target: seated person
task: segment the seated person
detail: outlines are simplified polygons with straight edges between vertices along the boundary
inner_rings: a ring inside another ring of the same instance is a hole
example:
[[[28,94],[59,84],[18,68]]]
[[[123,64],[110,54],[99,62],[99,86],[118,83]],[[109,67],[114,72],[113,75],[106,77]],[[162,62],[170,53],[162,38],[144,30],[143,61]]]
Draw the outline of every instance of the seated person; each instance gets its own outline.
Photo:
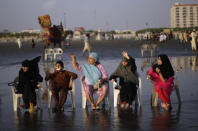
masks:
[[[153,81],[154,81],[155,85],[155,92],[158,93],[158,97],[162,100],[161,106],[166,110],[172,109],[171,108],[171,103],[170,96],[173,89],[174,81],[174,71],[172,67],[171,63],[167,55],[165,54],[159,54],[158,57],[157,64],[153,65],[150,70],[149,70],[147,74],[148,74],[148,78]]]
[[[26,109],[30,108],[30,112],[34,111],[33,110],[33,106],[35,106],[37,105],[36,98],[36,94],[35,89],[39,87],[40,88],[41,88],[41,84],[40,86],[39,82],[42,82],[43,78],[42,77],[39,73],[38,62],[39,62],[41,57],[39,56],[32,60],[24,60],[22,63],[22,67],[20,71],[19,72],[19,83],[17,87],[18,92],[23,94],[23,97],[24,105],[19,106]]]
[[[71,56],[73,65],[75,69],[81,72],[83,72],[84,76],[85,76],[85,80],[83,82],[83,88],[86,95],[86,97],[91,104],[91,108],[94,110],[95,109],[99,109],[99,104],[102,102],[106,95],[108,91],[108,76],[106,71],[102,65],[100,64],[98,54],[94,52],[91,52],[89,55],[88,59],[88,63],[84,64],[81,65],[77,63],[75,55],[71,53],[70,56]],[[98,99],[95,105],[94,102],[93,96],[94,90],[98,90],[97,91],[99,95]]]
[[[123,51],[122,54],[123,57],[121,62],[115,71],[110,77],[110,80],[113,82],[115,82],[117,77],[120,78],[120,84],[119,82],[120,88],[120,103],[121,101],[120,107],[123,109],[125,109],[125,105],[126,105],[126,109],[130,109],[133,101],[135,100],[137,93],[137,89],[136,84],[137,86],[139,82],[138,80],[138,76],[136,72],[137,68],[135,62],[135,60],[131,57],[129,56],[127,52]]]
[[[57,61],[55,66],[55,70],[52,73],[46,74],[45,80],[51,80],[51,87],[52,95],[55,101],[55,106],[54,111],[56,112],[65,110],[63,108],[63,106],[67,98],[68,89],[69,90],[73,89],[72,88],[72,82],[77,78],[77,74],[76,74],[72,72],[66,71],[68,70],[63,70],[64,66],[63,62],[61,61]],[[60,95],[59,97],[59,93],[60,91]]]

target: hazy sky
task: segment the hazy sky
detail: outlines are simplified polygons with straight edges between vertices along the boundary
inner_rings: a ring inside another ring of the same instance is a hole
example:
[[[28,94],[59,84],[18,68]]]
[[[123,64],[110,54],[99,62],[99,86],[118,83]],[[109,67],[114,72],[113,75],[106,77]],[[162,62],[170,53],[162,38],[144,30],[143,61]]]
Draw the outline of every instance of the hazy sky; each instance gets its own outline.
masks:
[[[68,28],[73,30],[75,26],[76,27],[82,26],[87,30],[91,29],[100,28],[103,30],[111,30],[118,29],[122,30],[127,28],[129,29],[136,30],[144,28],[157,27],[170,27],[170,9],[172,5],[176,2],[185,3],[191,3],[198,4],[198,0],[0,0],[0,31],[7,29],[10,31],[19,31],[23,29],[27,29],[31,28],[36,29],[41,29],[38,20],[38,16],[46,14],[50,14],[51,18],[53,24],[57,25],[62,21],[64,25]],[[145,24],[148,23],[148,25]]]

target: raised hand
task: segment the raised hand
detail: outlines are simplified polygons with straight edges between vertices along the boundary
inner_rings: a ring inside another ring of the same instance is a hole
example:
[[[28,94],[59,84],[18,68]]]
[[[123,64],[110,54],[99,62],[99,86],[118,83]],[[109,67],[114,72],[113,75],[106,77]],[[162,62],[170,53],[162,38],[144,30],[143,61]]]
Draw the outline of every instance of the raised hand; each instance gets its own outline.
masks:
[[[70,57],[75,58],[77,56],[75,54],[71,53],[69,55]]]
[[[122,52],[123,57],[127,58],[128,60],[129,58],[128,53],[125,51]]]

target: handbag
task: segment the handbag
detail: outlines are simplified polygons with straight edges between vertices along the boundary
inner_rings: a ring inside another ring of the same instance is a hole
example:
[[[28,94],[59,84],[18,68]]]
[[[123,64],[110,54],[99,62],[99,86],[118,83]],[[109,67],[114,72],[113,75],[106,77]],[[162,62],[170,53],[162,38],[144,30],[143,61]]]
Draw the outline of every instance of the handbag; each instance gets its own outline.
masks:
[[[97,81],[95,85],[93,86],[94,90],[98,90],[99,87],[100,89],[100,83],[99,85],[100,81]]]

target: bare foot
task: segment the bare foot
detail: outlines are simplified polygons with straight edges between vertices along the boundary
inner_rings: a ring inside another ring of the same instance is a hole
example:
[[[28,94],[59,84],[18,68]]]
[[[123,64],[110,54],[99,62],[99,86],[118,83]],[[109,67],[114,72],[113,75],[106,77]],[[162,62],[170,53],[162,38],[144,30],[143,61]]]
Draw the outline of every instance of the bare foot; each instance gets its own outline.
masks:
[[[92,110],[95,110],[96,108],[94,104],[92,104],[91,107]]]

